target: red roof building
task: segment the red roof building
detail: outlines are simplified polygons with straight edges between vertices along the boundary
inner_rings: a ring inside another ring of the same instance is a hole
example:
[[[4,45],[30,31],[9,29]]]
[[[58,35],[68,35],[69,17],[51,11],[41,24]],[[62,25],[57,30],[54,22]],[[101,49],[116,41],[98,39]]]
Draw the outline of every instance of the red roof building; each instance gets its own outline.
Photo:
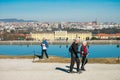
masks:
[[[114,34],[109,34],[102,33],[94,35],[97,37],[95,38],[104,39],[111,39],[116,38],[120,38],[120,33]]]

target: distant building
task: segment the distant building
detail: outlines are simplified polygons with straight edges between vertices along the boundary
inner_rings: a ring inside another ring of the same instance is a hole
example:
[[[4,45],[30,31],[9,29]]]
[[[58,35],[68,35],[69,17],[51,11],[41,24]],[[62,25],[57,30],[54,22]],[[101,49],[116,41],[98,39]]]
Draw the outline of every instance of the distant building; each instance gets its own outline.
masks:
[[[80,40],[90,40],[92,37],[92,33],[90,32],[69,32],[68,35],[68,40],[74,40],[76,38],[80,38]]]
[[[59,40],[57,39],[61,40],[65,40],[68,36],[67,35],[67,31],[55,31],[55,35],[54,33],[55,40]]]
[[[45,37],[47,40],[51,41],[54,41],[54,34],[55,33],[51,32],[46,33],[48,32],[42,32],[40,33],[31,33],[31,38],[34,38],[32,39],[39,41],[43,41],[41,40]]]
[[[35,40],[40,40],[40,42],[43,38],[44,36],[47,40],[52,41],[59,40],[63,40],[63,41],[67,39],[69,40],[67,41],[72,41],[76,38],[80,38],[80,40],[88,40],[92,38],[92,33],[90,32],[74,32],[60,31],[54,31],[56,32],[52,32],[46,33],[48,32],[42,33],[33,33],[31,34],[31,38],[33,38]]]
[[[120,38],[120,33],[115,34],[111,34],[99,33],[101,34],[96,34],[95,37],[99,39],[115,39]]]

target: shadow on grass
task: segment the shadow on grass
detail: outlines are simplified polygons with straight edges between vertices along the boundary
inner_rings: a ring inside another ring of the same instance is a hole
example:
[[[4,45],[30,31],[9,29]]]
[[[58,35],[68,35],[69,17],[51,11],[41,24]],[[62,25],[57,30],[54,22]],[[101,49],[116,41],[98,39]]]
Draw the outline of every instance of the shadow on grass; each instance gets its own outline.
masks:
[[[38,55],[34,54],[33,58],[33,62],[32,60],[33,64],[35,62],[35,58],[38,57],[40,61],[41,58],[42,60],[42,56],[40,55]]]

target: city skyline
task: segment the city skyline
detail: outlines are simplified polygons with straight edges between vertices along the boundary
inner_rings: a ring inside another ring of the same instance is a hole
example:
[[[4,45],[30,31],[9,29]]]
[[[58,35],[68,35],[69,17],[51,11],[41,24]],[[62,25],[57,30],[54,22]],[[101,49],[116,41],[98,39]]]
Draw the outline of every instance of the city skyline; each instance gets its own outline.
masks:
[[[60,22],[64,21],[68,22],[69,21],[75,22],[79,22],[88,21],[86,22],[92,21],[97,19],[100,22],[115,22],[120,23],[120,0],[0,0],[0,18],[12,18],[23,19],[30,20],[45,21]]]

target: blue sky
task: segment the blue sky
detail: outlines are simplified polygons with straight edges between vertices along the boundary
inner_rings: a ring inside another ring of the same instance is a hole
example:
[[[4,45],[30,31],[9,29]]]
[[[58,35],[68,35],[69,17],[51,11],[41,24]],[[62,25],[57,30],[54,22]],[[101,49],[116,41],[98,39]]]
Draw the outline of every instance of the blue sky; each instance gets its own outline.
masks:
[[[0,18],[11,18],[26,19],[44,21],[72,21],[83,22],[92,21],[96,19],[96,17],[99,22],[115,22],[120,23],[120,0],[0,0]]]

